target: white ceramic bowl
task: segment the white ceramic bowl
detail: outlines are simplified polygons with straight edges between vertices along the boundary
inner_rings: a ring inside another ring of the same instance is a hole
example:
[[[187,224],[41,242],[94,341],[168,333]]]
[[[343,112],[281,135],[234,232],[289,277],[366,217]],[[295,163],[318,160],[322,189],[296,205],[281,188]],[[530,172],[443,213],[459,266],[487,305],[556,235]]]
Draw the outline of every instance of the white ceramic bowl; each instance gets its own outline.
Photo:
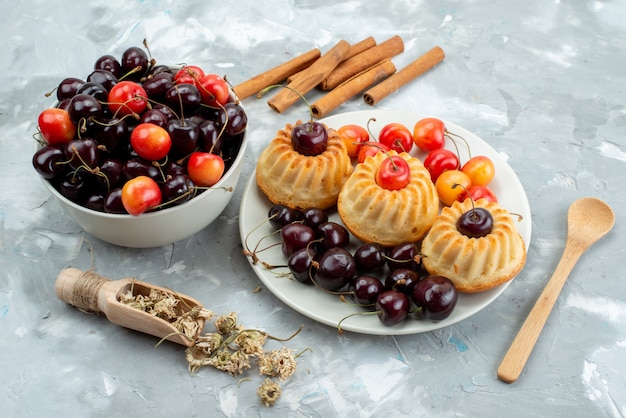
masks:
[[[238,153],[230,168],[212,188],[179,205],[157,211],[134,216],[125,214],[110,214],[92,210],[77,204],[64,197],[52,186],[48,180],[41,178],[44,184],[66,212],[88,233],[104,241],[124,247],[143,248],[156,247],[173,243],[191,236],[202,230],[218,217],[228,204],[235,192],[243,164],[247,142],[248,131],[246,130]]]

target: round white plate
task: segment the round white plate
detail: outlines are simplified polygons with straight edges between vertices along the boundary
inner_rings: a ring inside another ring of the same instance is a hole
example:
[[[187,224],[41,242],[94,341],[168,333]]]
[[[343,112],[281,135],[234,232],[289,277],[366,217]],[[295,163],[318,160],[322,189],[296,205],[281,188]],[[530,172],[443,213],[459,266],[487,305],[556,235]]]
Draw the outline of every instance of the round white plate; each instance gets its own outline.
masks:
[[[285,267],[269,270],[261,263],[255,263],[248,257],[254,271],[266,287],[283,302],[291,308],[316,321],[334,327],[345,317],[363,309],[341,302],[338,296],[326,293],[312,285],[305,285],[290,277],[289,270]],[[437,322],[424,319],[408,319],[394,326],[383,326],[375,315],[359,315],[351,317],[342,322],[342,329],[361,333],[383,335],[397,335],[427,332],[454,324],[475,314],[493,302],[508,286],[509,282],[489,290],[476,294],[460,294],[455,310],[447,319]],[[496,170],[496,176],[490,186],[497,196],[500,204],[511,212],[522,215],[522,220],[516,225],[528,248],[531,236],[531,214],[526,194],[520,181],[514,171],[498,153],[482,139],[462,128],[444,120],[447,131],[463,137],[469,144],[473,156],[485,155],[493,160]],[[273,232],[273,228],[266,222],[271,203],[258,189],[253,172],[245,188],[240,209],[240,233],[244,248],[254,249],[261,238]],[[370,129],[375,135],[386,123],[399,122],[412,130],[415,122],[427,116],[405,111],[369,110],[339,114],[320,120],[335,129],[347,124],[356,124],[366,127],[370,118],[376,118],[370,125]],[[271,265],[286,265],[286,260],[279,245],[258,253],[259,259]],[[281,241],[278,233],[262,239],[259,249]],[[458,143],[462,163],[467,160],[465,144]],[[329,214],[332,221],[340,222],[337,214],[333,212]],[[414,148],[412,153],[422,159],[426,156]],[[352,251],[360,244],[352,237]],[[447,140],[447,148],[455,151],[454,146]]]

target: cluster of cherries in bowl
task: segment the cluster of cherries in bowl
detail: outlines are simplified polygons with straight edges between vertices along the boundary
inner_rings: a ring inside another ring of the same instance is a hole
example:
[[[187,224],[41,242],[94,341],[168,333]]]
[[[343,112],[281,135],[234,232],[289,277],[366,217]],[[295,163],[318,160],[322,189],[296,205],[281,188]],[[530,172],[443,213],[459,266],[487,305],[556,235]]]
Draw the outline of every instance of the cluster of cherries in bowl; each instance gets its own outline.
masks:
[[[445,277],[430,275],[423,269],[417,244],[409,242],[386,248],[374,243],[361,243],[351,252],[351,234],[342,224],[330,220],[327,212],[317,208],[309,208],[302,211],[279,204],[273,204],[269,210],[268,219],[272,227],[280,232],[282,251],[292,276],[301,283],[312,284],[326,292],[344,297],[349,296],[354,304],[365,308],[364,312],[375,313],[383,325],[391,326],[411,317],[421,317],[435,321],[446,319],[452,312],[458,299],[458,293],[452,281]]]
[[[69,77],[62,80],[56,89],[57,106],[42,111],[38,118],[38,147],[31,161],[35,170],[66,198],[75,203],[98,212],[135,215],[173,206],[187,201],[217,183],[231,166],[241,147],[247,125],[247,115],[226,81],[216,74],[205,73],[200,66],[186,65],[176,68],[157,64],[143,48],[131,47],[124,51],[120,60],[111,55],[104,55],[95,62],[93,71],[84,79]]]

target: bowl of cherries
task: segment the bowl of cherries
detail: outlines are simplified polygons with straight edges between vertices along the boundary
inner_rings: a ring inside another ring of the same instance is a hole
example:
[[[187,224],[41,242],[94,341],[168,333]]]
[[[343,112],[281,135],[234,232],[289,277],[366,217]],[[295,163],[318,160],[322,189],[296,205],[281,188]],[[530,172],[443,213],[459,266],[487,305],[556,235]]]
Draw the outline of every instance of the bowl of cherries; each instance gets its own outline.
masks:
[[[52,195],[67,213],[88,233],[107,242],[125,247],[146,248],[170,244],[198,233],[216,219],[229,203],[239,180],[246,147],[247,119],[246,112],[227,82],[221,76],[205,72],[200,66],[186,65],[175,67],[157,64],[146,48],[128,47],[119,59],[109,54],[97,59],[92,72],[83,79],[67,76],[55,89],[57,104],[39,113],[36,149],[32,159],[33,166]]]

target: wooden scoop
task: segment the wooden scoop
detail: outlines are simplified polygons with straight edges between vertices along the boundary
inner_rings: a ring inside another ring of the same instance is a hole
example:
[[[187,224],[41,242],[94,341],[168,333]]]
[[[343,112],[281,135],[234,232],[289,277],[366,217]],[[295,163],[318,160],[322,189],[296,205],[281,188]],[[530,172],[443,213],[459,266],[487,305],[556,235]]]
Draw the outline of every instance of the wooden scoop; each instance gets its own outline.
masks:
[[[518,378],[530,355],[548,317],[570,272],[584,251],[609,232],[613,227],[615,220],[613,211],[607,204],[597,198],[583,198],[573,202],[568,211],[567,220],[567,238],[565,248],[561,259],[548,283],[533,307],[499,366],[497,373],[499,379],[507,383],[512,383]]]
[[[202,305],[193,298],[176,293],[168,289],[143,282],[130,278],[112,281],[91,271],[84,271],[74,268],[68,268],[61,271],[57,278],[55,285],[55,291],[58,298],[63,301],[84,311],[105,314],[109,321],[115,324],[187,346],[192,346],[196,336],[201,333],[205,323],[204,318],[197,318],[198,324],[198,334],[188,337],[184,335],[168,321],[125,303],[120,302],[120,296],[127,293],[131,288],[134,295],[149,295],[151,290],[155,289],[168,294],[173,294],[180,300],[177,305],[178,315],[188,312],[193,308],[202,309]]]

